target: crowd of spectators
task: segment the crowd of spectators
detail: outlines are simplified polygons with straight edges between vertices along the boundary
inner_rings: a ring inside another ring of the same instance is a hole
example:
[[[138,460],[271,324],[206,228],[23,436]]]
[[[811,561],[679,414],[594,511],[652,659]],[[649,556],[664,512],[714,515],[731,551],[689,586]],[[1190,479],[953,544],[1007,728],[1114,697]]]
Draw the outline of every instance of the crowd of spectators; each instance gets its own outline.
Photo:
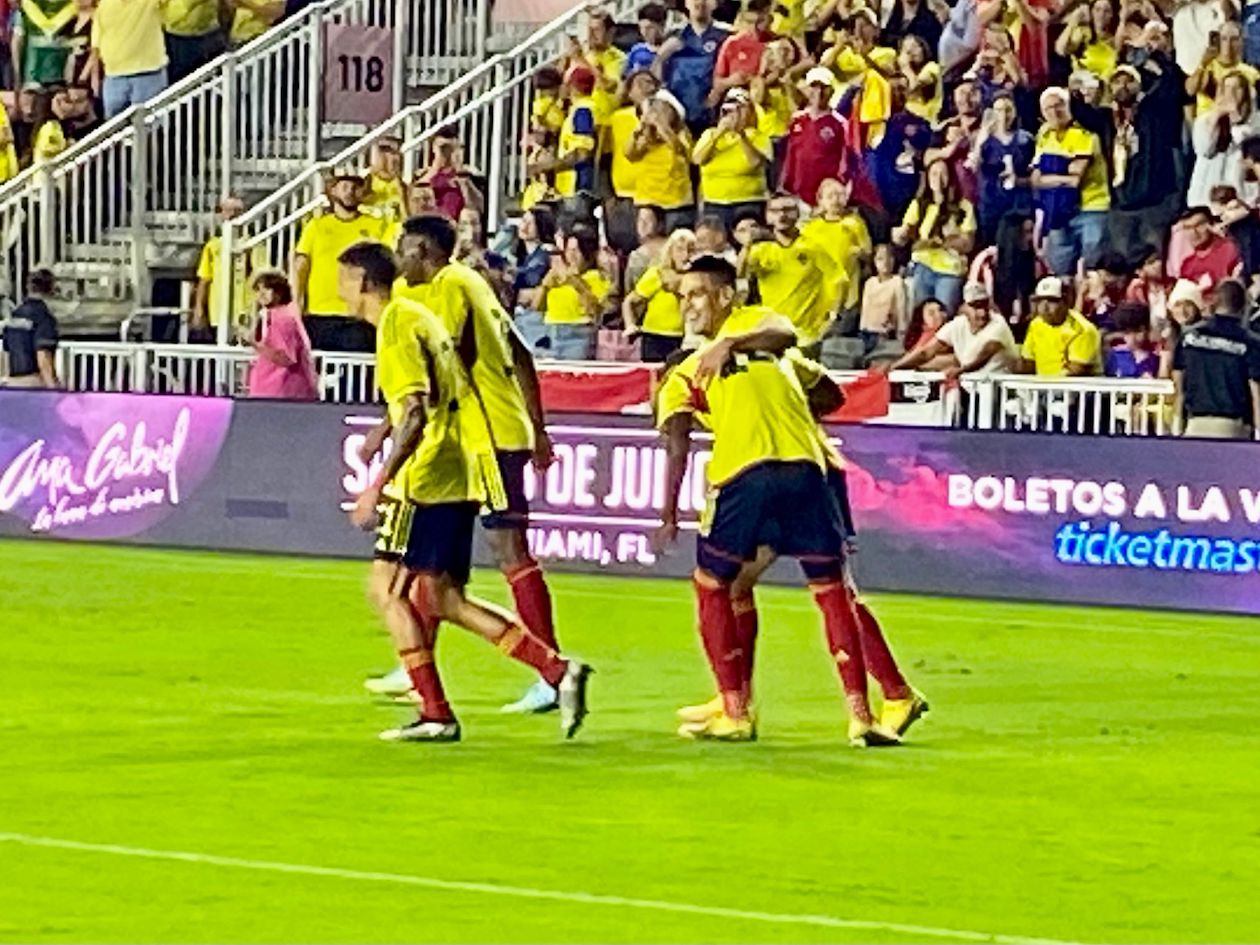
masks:
[[[1257,220],[1260,114],[1254,104],[1260,63],[1260,17],[1247,18],[1227,0],[955,0],[742,1],[686,0],[682,9],[648,1],[638,11],[637,30],[595,8],[561,60],[535,74],[526,155],[529,173],[516,231],[497,234],[477,261],[496,277],[520,327],[542,355],[558,358],[633,357],[657,362],[685,343],[677,275],[697,253],[722,253],[738,264],[746,299],[772,306],[795,322],[802,342],[832,367],[932,367],[953,372],[1021,371],[1045,375],[1173,376],[1179,337],[1216,311],[1216,286],[1237,278],[1254,298],[1260,266]]]
[[[284,17],[300,11],[306,0],[0,0],[0,185],[34,162],[50,159],[126,108],[149,100],[225,52],[256,38]]]

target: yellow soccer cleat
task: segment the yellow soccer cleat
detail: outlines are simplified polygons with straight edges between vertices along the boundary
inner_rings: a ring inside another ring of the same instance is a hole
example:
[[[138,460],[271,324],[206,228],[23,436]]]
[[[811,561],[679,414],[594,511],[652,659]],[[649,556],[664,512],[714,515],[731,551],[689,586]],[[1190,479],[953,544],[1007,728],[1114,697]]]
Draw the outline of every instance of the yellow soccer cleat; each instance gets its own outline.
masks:
[[[852,717],[849,722],[848,737],[850,744],[854,747],[881,747],[897,745],[901,742],[895,732],[886,728],[880,723],[871,724]]]
[[[923,715],[929,711],[929,704],[921,694],[913,690],[908,698],[884,701],[879,722],[881,728],[895,733],[900,737]]]
[[[729,742],[750,742],[756,740],[756,727],[750,718],[734,719],[722,712],[702,722],[682,724],[677,733],[682,737],[695,740],[709,740]]]
[[[677,713],[679,721],[687,724],[694,725],[706,723],[710,719],[724,712],[724,702],[720,693],[707,702],[701,704],[681,707]]]

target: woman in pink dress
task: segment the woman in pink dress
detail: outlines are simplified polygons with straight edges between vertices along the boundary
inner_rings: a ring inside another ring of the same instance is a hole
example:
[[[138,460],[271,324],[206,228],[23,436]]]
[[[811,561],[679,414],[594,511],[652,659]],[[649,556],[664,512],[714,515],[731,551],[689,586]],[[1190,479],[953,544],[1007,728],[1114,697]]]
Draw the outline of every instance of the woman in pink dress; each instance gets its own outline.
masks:
[[[254,288],[261,311],[253,326],[243,333],[241,342],[254,348],[256,356],[249,369],[247,387],[248,397],[296,400],[318,400],[318,388],[310,341],[292,297],[292,290],[286,278],[278,272],[264,272],[255,279]]]

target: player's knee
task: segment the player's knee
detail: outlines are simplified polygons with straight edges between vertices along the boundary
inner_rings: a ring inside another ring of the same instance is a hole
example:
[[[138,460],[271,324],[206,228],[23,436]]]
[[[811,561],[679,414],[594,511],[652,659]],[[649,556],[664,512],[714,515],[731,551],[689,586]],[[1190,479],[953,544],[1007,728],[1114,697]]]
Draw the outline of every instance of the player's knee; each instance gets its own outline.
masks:
[[[524,566],[533,563],[523,531],[510,529],[487,530],[488,540],[492,552],[501,571],[507,576]]]
[[[839,557],[833,558],[820,558],[802,559],[800,563],[807,580],[811,583],[827,582],[842,579],[844,574],[843,559]]]
[[[435,614],[439,619],[450,621],[455,619],[463,598],[462,589],[456,585],[447,577],[443,575],[424,575],[424,592],[426,599],[432,602]]]
[[[702,543],[697,550],[697,575],[704,574],[719,582],[723,585],[731,585],[739,575],[745,563],[725,553],[712,550]]]
[[[383,610],[388,606],[394,594],[396,567],[383,561],[377,563],[370,576],[367,587],[367,595],[370,603],[378,610]]]

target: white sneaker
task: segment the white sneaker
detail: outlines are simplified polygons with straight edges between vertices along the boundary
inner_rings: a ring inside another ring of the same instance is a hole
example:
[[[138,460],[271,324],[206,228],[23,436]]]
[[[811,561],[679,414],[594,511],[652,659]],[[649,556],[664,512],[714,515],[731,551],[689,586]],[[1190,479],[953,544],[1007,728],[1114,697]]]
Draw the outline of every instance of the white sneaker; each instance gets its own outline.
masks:
[[[502,706],[500,711],[506,714],[540,714],[549,712],[559,708],[559,699],[557,690],[543,680],[539,679],[529,688],[519,700]]]
[[[572,738],[581,726],[588,712],[586,694],[588,678],[593,671],[591,667],[575,660],[569,660],[565,675],[560,682],[558,689],[561,729],[566,739]]]
[[[364,681],[364,688],[373,695],[389,697],[404,695],[412,690],[412,685],[406,670],[401,666],[382,676],[370,677]]]
[[[427,742],[459,742],[462,734],[458,721],[429,721],[418,719],[406,725],[383,731],[378,735],[381,741]]]

